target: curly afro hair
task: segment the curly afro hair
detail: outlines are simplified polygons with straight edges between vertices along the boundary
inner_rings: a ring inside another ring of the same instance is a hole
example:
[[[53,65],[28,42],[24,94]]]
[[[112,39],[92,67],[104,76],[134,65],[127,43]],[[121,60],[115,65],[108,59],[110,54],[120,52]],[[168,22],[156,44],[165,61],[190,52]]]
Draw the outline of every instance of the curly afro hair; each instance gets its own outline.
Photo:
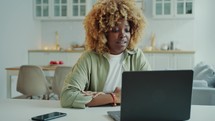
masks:
[[[140,8],[136,6],[135,1],[133,0],[98,0],[94,5],[91,11],[89,12],[84,21],[84,26],[86,33],[85,48],[88,50],[92,50],[100,54],[102,54],[106,52],[109,52],[109,49],[106,44],[107,40],[105,34],[107,31],[114,27],[117,21],[122,18],[128,21],[131,29],[130,31],[131,33],[131,39],[127,49],[132,51],[139,41],[140,41],[143,30],[145,26],[145,20],[142,12]]]

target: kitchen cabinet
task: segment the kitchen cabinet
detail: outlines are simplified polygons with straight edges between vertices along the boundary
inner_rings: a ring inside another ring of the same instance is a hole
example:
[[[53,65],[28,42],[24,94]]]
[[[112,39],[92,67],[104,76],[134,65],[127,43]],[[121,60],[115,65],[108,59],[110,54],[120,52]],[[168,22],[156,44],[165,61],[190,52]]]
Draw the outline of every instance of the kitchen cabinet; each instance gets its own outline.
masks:
[[[135,0],[137,6],[143,11],[144,9],[144,0]]]
[[[44,20],[55,20],[72,19],[70,20],[77,19],[83,19],[84,17],[91,8],[95,0],[34,0],[33,4],[34,8],[34,13],[35,19]]]
[[[71,12],[72,10],[72,16],[79,16],[79,17],[87,15],[86,14],[86,10],[87,6],[86,8],[87,4],[86,6],[86,0],[72,0],[71,7],[72,5],[71,9],[72,7]]]
[[[65,66],[71,66],[75,65],[75,64],[81,55],[83,51],[51,51],[35,50],[29,50],[28,53],[28,64],[37,65],[49,65],[49,62],[53,60],[54,61],[61,61],[59,60],[63,61]]]
[[[35,18],[40,18],[47,19],[50,15],[50,4],[51,4],[49,0],[34,0],[34,14]]]
[[[195,52],[193,51],[144,51],[145,55],[149,62],[153,70],[159,70],[174,69],[178,70],[181,69],[192,69],[194,65],[194,56]]]
[[[68,7],[67,4],[68,6],[67,0],[54,0],[53,3],[53,12],[54,12],[53,16],[56,17],[67,17],[68,14],[67,13],[68,9],[67,11]]]
[[[94,4],[95,4],[96,0],[33,0],[34,16],[35,19],[44,20],[70,20],[83,19],[90,10]],[[137,5],[143,10],[144,9],[143,4],[143,0],[136,0]]]
[[[195,0],[153,0],[153,17],[156,18],[194,18],[194,4]]]

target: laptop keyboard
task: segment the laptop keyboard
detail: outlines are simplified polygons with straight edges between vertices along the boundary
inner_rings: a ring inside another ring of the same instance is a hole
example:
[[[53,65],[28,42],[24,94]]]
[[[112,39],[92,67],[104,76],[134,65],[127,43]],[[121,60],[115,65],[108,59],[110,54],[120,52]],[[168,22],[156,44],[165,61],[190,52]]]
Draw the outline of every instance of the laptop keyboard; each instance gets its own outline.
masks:
[[[116,121],[120,121],[120,111],[108,111],[107,113]]]

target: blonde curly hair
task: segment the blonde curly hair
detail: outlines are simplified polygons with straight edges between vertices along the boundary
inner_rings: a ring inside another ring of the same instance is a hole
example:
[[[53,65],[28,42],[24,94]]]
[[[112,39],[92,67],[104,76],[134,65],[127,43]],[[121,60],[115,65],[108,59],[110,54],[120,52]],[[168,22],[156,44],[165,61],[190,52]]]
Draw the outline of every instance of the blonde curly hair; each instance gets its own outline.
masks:
[[[106,53],[104,52],[109,52],[109,48],[107,46],[107,39],[105,35],[108,31],[109,30],[114,27],[116,23],[119,19],[123,18],[128,21],[131,29],[130,31],[131,33],[131,37],[130,42],[127,48],[127,49],[132,50],[133,50],[137,43],[140,41],[143,30],[145,26],[145,20],[142,12],[136,5],[134,0],[98,0],[94,5],[92,9],[88,14],[85,19],[83,24],[86,32],[86,36],[85,47],[88,50],[92,50],[101,54]]]

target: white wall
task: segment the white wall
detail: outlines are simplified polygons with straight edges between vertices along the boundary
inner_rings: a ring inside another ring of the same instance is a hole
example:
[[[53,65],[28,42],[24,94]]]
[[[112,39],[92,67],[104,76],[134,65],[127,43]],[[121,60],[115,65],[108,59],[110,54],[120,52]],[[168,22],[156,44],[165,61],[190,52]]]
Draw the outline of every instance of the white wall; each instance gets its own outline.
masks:
[[[83,26],[83,20],[76,21],[78,20],[72,21],[65,20],[61,21],[43,21],[41,22],[42,32],[42,43],[41,47],[43,48],[44,46],[53,47],[55,46],[56,39],[55,38],[55,32],[58,31],[59,35],[59,43],[62,48],[67,49],[73,44],[77,44],[81,45],[84,44],[85,36],[85,32]]]
[[[214,51],[213,46],[215,42],[214,39],[215,34],[213,34],[214,30],[214,24],[215,14],[212,13],[215,9],[213,6],[215,2],[214,0],[195,0],[195,19],[153,19],[152,16],[152,0],[145,0],[145,5],[144,14],[147,20],[147,26],[145,30],[143,41],[138,45],[141,47],[149,46],[150,42],[151,33],[155,33],[156,37],[156,45],[159,49],[163,43],[168,43],[174,40],[175,45],[178,49],[187,50],[191,50],[195,51],[195,64],[201,61],[205,61],[212,64],[215,64],[215,56],[212,56],[212,52]],[[85,32],[83,28],[82,22],[74,21],[43,21],[41,25],[42,27],[42,46],[54,46],[55,42],[55,34],[54,36],[55,30],[59,32],[61,46],[66,50],[71,44],[76,43],[83,43],[85,36]]]
[[[27,55],[28,49],[39,49],[45,45],[49,46],[53,46],[55,43],[55,31],[59,31],[60,43],[63,48],[67,48],[73,43],[77,43],[81,44],[84,42],[85,34],[82,23],[82,21],[44,21],[40,23],[40,21],[36,21],[33,19],[32,4],[32,0],[22,0],[22,3],[18,0],[0,0],[0,5],[0,49],[0,98],[6,98],[6,73],[5,68],[10,67],[17,66],[28,63]],[[196,4],[195,18],[192,20],[160,20],[152,19],[152,5],[151,0],[145,0],[145,8],[144,12],[148,22],[145,32],[144,36],[143,41],[140,45],[142,47],[149,45],[150,36],[153,31],[156,35],[156,44],[159,48],[162,43],[166,43],[170,41],[174,41],[178,48],[186,50],[192,50],[196,51],[195,58],[195,63],[198,63],[200,61],[205,61],[211,64],[215,64],[214,48],[215,42],[215,36],[214,32],[215,22],[214,24],[215,18],[214,9],[215,1],[213,0],[195,0]]]
[[[147,20],[147,25],[145,30],[145,34],[144,38],[143,47],[145,46],[149,46],[150,44],[150,40],[152,33],[155,33],[156,39],[156,46],[157,48],[161,48],[162,44],[168,44],[172,41],[173,41],[176,48],[184,50],[194,50],[193,46],[194,26],[194,19],[154,19],[152,16],[152,0],[145,0],[145,5],[144,14]]]
[[[153,32],[157,33],[156,34],[156,38],[157,46],[160,47],[162,43],[165,43],[170,41],[174,41],[176,45],[179,49],[188,50],[194,50],[195,52],[195,64],[199,63],[201,61],[205,61],[206,63],[215,65],[215,57],[213,53],[214,53],[215,49],[214,50],[215,40],[215,29],[214,31],[215,23],[215,15],[214,13],[215,9],[214,4],[215,6],[215,1],[213,0],[195,0],[195,18],[190,20],[188,19],[180,20],[182,19],[172,20],[164,20],[152,19],[152,0],[145,0],[145,7],[146,7],[144,12],[148,22],[144,39],[144,45],[149,45],[150,35]]]
[[[6,97],[6,73],[5,68],[10,67],[18,66],[24,64],[28,64],[28,50],[34,48],[39,48],[41,43],[41,37],[40,22],[35,22],[33,19],[32,4],[32,0],[21,0],[23,1],[17,0],[1,0],[0,3],[0,17],[1,15],[0,22],[0,59],[0,99]]]
[[[194,44],[196,52],[196,62],[203,61],[210,64],[215,64],[215,58],[214,54],[215,50],[215,12],[214,14],[215,9],[214,4],[215,6],[215,0],[196,0],[196,13],[195,22],[194,27],[195,25],[194,32]]]

